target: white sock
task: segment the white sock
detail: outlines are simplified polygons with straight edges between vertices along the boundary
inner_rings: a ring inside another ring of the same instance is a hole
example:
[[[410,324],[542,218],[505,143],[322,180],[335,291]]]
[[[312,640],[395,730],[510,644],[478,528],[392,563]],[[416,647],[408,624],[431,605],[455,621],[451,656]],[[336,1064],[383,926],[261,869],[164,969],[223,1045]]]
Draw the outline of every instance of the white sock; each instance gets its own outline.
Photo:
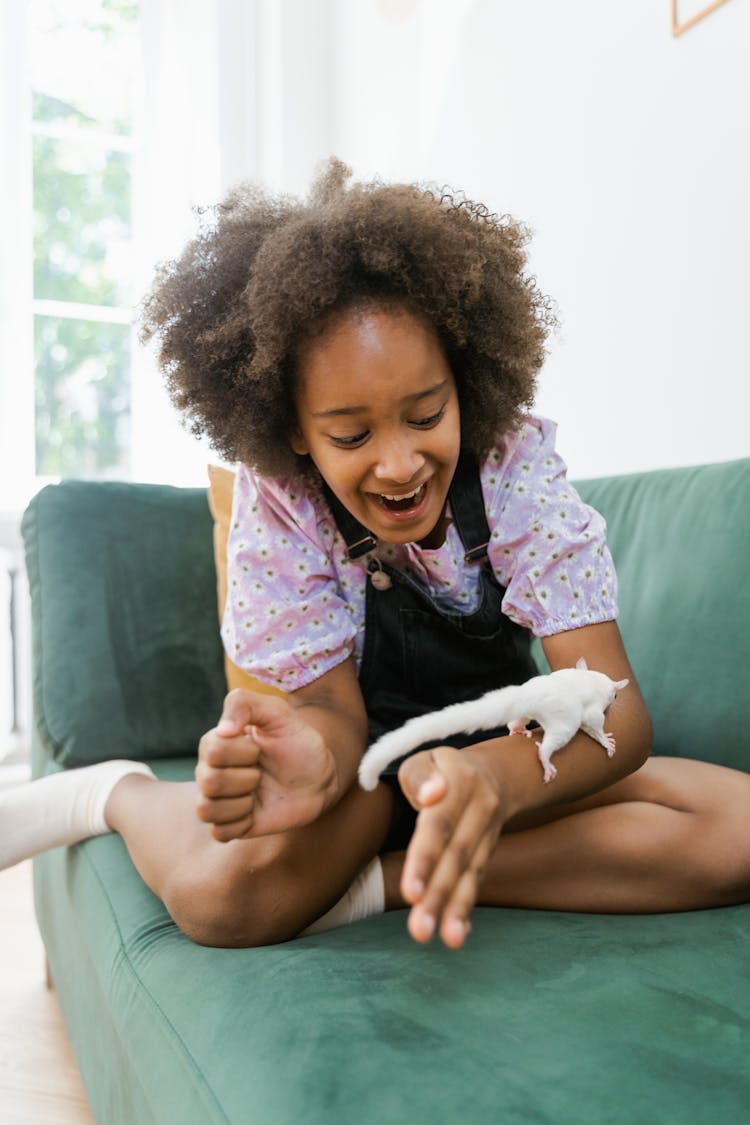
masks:
[[[104,834],[111,830],[104,817],[105,805],[116,783],[131,772],[154,778],[154,774],[145,763],[127,760],[111,760],[80,768],[65,770],[0,792],[0,870],[52,848],[76,843],[89,837]]]
[[[376,914],[383,913],[385,908],[385,891],[382,867],[379,857],[375,857],[354,881],[341,899],[321,917],[305,929],[300,936],[304,936],[324,932]]]

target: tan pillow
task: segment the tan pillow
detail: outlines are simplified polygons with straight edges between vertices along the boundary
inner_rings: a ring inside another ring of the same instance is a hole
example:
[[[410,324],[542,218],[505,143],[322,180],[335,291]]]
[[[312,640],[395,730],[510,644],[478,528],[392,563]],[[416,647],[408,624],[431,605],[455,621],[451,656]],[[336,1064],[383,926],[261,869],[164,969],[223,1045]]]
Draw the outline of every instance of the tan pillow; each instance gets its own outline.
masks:
[[[234,472],[223,467],[208,465],[209,485],[209,505],[214,521],[214,553],[217,578],[218,611],[220,622],[223,616],[227,592],[227,545],[232,506],[234,479]],[[225,671],[228,689],[243,688],[283,696],[283,692],[262,683],[239,668],[229,657],[225,655]]]

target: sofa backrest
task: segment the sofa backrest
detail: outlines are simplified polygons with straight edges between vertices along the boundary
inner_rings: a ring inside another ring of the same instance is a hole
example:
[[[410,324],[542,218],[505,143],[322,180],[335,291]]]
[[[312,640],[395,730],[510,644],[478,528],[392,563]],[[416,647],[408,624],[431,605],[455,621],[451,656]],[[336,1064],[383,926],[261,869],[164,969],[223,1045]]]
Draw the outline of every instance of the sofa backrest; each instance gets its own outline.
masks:
[[[33,500],[23,519],[34,628],[34,700],[37,734],[46,753],[66,766],[109,757],[155,758],[195,753],[200,736],[217,721],[226,685],[218,626],[211,520],[204,490],[147,485],[72,481],[43,489]],[[750,460],[578,482],[581,495],[604,514],[619,578],[621,631],[655,723],[655,752],[708,759],[750,769],[750,464]]]
[[[750,458],[732,462],[604,478],[576,484],[583,497],[603,514],[608,524],[608,539],[618,571],[621,632],[655,725],[654,752],[710,760],[750,770]]]

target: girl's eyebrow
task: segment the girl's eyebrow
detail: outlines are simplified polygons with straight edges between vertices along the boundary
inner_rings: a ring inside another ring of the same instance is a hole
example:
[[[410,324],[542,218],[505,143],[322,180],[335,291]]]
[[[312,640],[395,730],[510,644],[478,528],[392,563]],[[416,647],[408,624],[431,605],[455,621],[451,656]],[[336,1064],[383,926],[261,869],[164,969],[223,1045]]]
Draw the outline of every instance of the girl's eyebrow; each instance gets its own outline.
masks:
[[[322,417],[343,416],[352,415],[365,412],[368,408],[366,405],[345,407],[316,412],[311,412],[311,417]],[[448,384],[448,378],[423,391],[404,396],[401,403],[415,403],[436,393],[444,389]]]

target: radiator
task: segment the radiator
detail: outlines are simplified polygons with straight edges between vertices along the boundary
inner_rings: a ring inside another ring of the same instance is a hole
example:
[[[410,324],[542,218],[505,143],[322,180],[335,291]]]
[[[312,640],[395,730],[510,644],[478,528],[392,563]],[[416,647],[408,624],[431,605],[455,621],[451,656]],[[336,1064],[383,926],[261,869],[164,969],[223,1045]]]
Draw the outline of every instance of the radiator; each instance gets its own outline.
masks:
[[[30,623],[29,603],[26,579],[20,549],[16,544],[0,545],[0,762],[8,764],[27,759],[30,748],[31,708]]]

